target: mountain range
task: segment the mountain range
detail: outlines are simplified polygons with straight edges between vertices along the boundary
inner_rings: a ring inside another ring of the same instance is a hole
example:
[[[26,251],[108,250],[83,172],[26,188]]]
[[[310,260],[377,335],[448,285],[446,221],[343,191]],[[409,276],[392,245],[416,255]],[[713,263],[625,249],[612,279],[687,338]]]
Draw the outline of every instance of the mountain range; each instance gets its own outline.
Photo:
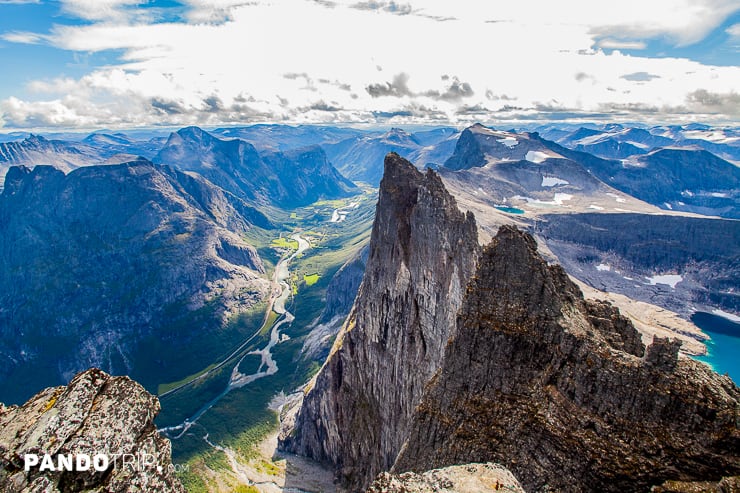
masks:
[[[89,366],[131,376],[162,396],[164,421],[178,457],[194,458],[210,478],[243,478],[239,468],[213,469],[212,456],[238,458],[276,422],[272,409],[282,409],[281,447],[329,465],[341,483],[355,491],[421,484],[443,476],[460,484],[490,476],[524,490],[624,491],[663,488],[672,480],[692,487],[740,473],[737,438],[738,387],[687,356],[703,353],[707,337],[689,321],[696,312],[740,314],[740,220],[736,129],[702,126],[550,125],[504,130],[477,124],[461,130],[448,127],[415,130],[269,125],[206,130],[190,126],[168,134],[105,131],[48,140],[38,135],[0,144],[0,165],[6,172],[0,199],[0,355],[0,400],[18,404],[48,385],[61,385]],[[305,388],[294,389],[319,370]]]
[[[740,475],[737,418],[740,391],[729,378],[678,354],[679,340],[656,337],[643,344],[643,335],[609,303],[588,301],[559,265],[550,265],[540,256],[535,238],[510,225],[501,226],[491,242],[480,248],[475,214],[463,213],[434,170],[423,174],[396,154],[386,157],[365,276],[354,307],[327,360],[288,419],[281,435],[281,447],[331,465],[345,488],[362,492],[380,472],[424,471],[467,463],[497,462],[509,468],[527,491],[642,491],[670,480],[685,482],[718,481],[725,475]]]
[[[171,134],[165,145],[153,159],[154,163],[170,165],[186,171],[196,172],[218,186],[240,197],[261,205],[276,205],[286,207],[306,205],[319,199],[345,197],[358,192],[356,186],[337,172],[327,159],[321,148],[317,146],[305,147],[282,152],[271,152],[260,155],[252,145],[240,139],[221,140],[197,127],[188,127]]]

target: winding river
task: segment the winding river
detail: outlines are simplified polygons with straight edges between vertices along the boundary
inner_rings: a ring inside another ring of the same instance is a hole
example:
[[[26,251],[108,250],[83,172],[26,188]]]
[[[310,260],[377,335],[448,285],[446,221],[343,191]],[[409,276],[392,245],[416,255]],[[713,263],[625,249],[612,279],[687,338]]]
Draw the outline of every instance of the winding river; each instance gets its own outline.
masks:
[[[310,243],[297,233],[290,237],[298,243],[298,249],[286,258],[281,259],[276,266],[273,280],[281,289],[280,295],[272,301],[271,308],[279,317],[272,327],[268,343],[264,348],[252,351],[242,356],[234,367],[228,384],[224,390],[198,410],[194,415],[178,425],[161,428],[160,431],[174,439],[182,437],[198,420],[206,412],[232,390],[242,387],[256,380],[275,373],[279,370],[271,352],[273,347],[281,340],[280,329],[283,325],[291,323],[296,317],[286,309],[285,305],[292,293],[291,285],[286,281],[290,275],[289,266],[292,260],[310,248]],[[251,374],[242,374],[239,369],[242,362],[249,355],[261,355],[261,363],[256,372]],[[258,334],[254,334],[226,359],[200,377],[169,392],[177,390],[203,377],[212,371],[224,365],[243,349],[243,347]],[[170,436],[173,432],[177,435]]]

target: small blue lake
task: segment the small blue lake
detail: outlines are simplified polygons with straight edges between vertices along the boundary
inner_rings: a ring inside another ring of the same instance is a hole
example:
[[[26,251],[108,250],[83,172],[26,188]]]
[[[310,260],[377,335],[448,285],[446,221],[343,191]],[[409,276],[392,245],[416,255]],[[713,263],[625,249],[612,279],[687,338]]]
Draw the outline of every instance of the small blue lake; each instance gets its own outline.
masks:
[[[521,209],[511,207],[501,206],[495,206],[496,209],[507,213],[514,214],[524,214],[525,211]]]
[[[714,314],[705,312],[696,312],[691,318],[692,322],[704,331],[712,339],[706,342],[707,350],[707,355],[694,358],[709,364],[716,371],[721,374],[727,373],[736,384],[740,383],[740,324]]]

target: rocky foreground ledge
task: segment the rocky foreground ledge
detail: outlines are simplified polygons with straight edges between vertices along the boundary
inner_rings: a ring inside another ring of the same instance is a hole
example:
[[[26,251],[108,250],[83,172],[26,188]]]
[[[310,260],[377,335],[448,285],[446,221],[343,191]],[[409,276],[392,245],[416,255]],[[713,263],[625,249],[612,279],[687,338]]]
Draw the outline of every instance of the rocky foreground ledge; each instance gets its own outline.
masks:
[[[524,493],[524,490],[511,472],[502,466],[490,463],[483,464],[470,464],[446,467],[421,473],[408,472],[400,474],[381,473],[365,493],[445,493],[450,492],[485,493],[499,491],[514,493]]]
[[[6,407],[0,403],[0,491],[9,493],[22,492],[43,492],[47,493],[84,491],[127,492],[185,492],[184,488],[174,474],[169,441],[159,435],[153,422],[160,409],[159,401],[140,385],[127,377],[113,377],[98,369],[91,369],[76,375],[67,387],[48,388],[38,393],[22,406]]]

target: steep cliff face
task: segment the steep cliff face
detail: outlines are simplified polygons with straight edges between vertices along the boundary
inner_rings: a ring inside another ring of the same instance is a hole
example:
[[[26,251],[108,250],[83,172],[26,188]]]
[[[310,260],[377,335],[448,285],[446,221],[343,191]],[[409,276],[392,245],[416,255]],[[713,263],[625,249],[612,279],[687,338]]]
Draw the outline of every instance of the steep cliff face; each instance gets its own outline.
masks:
[[[331,355],[305,398],[293,433],[283,439],[282,447],[336,466],[344,483],[354,489],[366,488],[378,473],[391,467],[405,439],[414,409],[420,400],[425,384],[438,368],[444,347],[455,326],[455,316],[462,300],[463,289],[472,273],[479,250],[475,220],[459,211],[437,175],[432,170],[423,175],[411,163],[391,153],[386,158],[366,272],[354,309],[336,341]]]
[[[126,377],[112,377],[99,370],[92,369],[77,375],[67,387],[46,388],[20,407],[6,407],[0,404],[0,490],[5,492],[40,491],[52,493],[86,491],[126,492],[133,491],[168,492],[176,493],[185,491],[174,473],[170,451],[170,443],[157,432],[153,422],[160,409],[158,400],[135,382]],[[97,455],[105,455],[108,459],[108,468],[104,471],[59,470],[57,459],[59,455],[77,458],[83,455],[93,458]],[[41,464],[26,469],[25,454],[40,456],[47,454],[53,459],[55,471],[41,470]]]
[[[677,355],[679,342],[660,338],[645,349],[634,327],[606,304],[587,303],[560,266],[549,266],[538,254],[532,237],[506,225],[483,253],[475,276],[468,286],[458,321],[457,330],[445,352],[445,361],[432,380],[418,409],[408,440],[394,467],[396,471],[421,470],[464,462],[497,461],[510,468],[528,491],[643,491],[668,479],[687,481],[714,480],[740,472],[740,434],[738,427],[740,392],[728,377],[718,375],[702,364]]]

